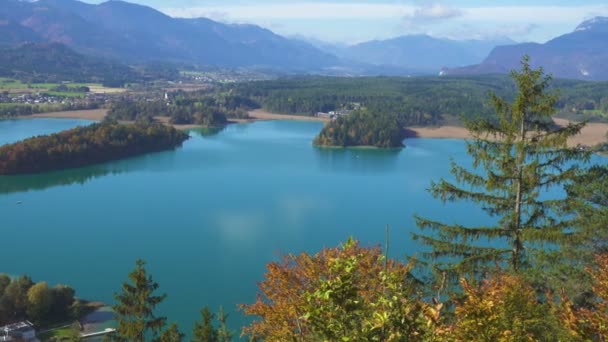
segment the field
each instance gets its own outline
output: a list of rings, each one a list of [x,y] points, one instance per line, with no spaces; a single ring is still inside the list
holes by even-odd
[[[10,93],[30,93],[45,92],[55,96],[74,97],[81,97],[85,95],[85,92],[69,91],[53,91],[51,90],[63,84],[59,83],[37,83],[29,84],[13,79],[0,77],[0,92],[8,91]],[[65,85],[69,88],[88,87],[91,93],[97,94],[104,93],[119,93],[127,90],[123,88],[111,88],[105,87],[100,84],[90,83],[66,83]]]

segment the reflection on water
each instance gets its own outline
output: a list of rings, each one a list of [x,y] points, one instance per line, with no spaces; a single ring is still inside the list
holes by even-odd
[[[82,185],[94,179],[108,175],[118,174],[127,171],[122,169],[113,167],[109,167],[105,165],[97,165],[97,166],[59,171],[51,172],[43,174],[39,174],[12,176],[0,176],[0,194],[6,194],[18,192],[23,192],[35,190],[43,190],[51,187],[78,184]]]
[[[216,135],[222,132],[227,127],[223,126],[221,127],[205,127],[195,128],[188,130],[191,134],[192,136],[196,136],[207,137]]]
[[[391,149],[357,148],[325,148],[319,147],[315,149],[315,156],[322,170],[336,172],[346,172],[350,173],[355,172],[366,173],[389,172],[394,170],[397,166],[398,157],[402,150],[401,148]]]
[[[77,184],[82,185],[96,179],[107,176],[117,175],[140,170],[145,170],[149,172],[161,172],[172,169],[176,162],[174,151],[167,151],[165,152],[159,152],[117,161],[100,164],[81,168],[69,169],[38,174],[0,176],[0,194],[8,194],[18,192],[22,192],[44,190],[53,187]]]

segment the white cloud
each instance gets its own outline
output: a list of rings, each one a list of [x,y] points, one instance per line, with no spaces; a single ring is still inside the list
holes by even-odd
[[[457,17],[462,15],[462,11],[456,8],[437,3],[433,3],[416,9],[413,14],[409,17],[414,20],[427,21],[446,19]]]
[[[224,239],[229,241],[253,243],[260,230],[265,226],[265,219],[262,214],[250,212],[221,212],[216,215],[215,224],[221,235]]]
[[[456,18],[463,20],[480,20],[504,22],[532,21],[537,22],[561,22],[570,20],[579,20],[598,15],[608,15],[608,5],[554,6],[495,6],[455,8],[439,3],[420,6],[398,4],[350,3],[330,3],[296,2],[295,3],[275,4],[241,5],[194,7],[168,7],[161,9],[164,13],[177,17],[197,17],[221,14],[225,14],[232,19],[248,19],[252,20],[263,19],[367,19],[400,18],[406,17],[421,20],[430,20]]]
[[[322,3],[300,2],[301,3],[279,4],[240,5],[222,6],[196,7],[179,7],[160,9],[164,12],[172,16],[179,17],[195,17],[206,16],[210,13],[228,13],[231,18],[238,19],[356,19],[398,18],[408,13],[412,13],[417,9],[413,6],[388,4],[356,3]]]
[[[459,9],[441,4],[442,3],[428,3],[415,9],[413,12],[405,14],[402,20],[407,31],[424,31],[424,27],[431,25],[437,22],[452,19],[463,15],[463,12]]]

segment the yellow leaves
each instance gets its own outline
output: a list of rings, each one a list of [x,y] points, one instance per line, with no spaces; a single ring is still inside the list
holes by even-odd
[[[461,341],[571,341],[598,340],[599,335],[608,337],[608,256],[599,256],[596,265],[587,269],[595,280],[594,289],[597,299],[593,308],[576,309],[565,295],[555,296],[549,293],[539,295],[533,286],[520,276],[497,272],[480,281],[460,279],[462,292],[452,297],[453,313],[446,315],[445,305],[435,300],[429,303],[423,300],[408,277],[412,265],[389,259],[386,265],[380,248],[362,248],[354,241],[339,248],[325,249],[314,255],[304,254],[286,256],[282,262],[270,263],[264,280],[260,284],[260,293],[255,303],[242,306],[246,314],[259,316],[259,320],[244,328],[243,333],[269,341],[432,341],[436,342]]]

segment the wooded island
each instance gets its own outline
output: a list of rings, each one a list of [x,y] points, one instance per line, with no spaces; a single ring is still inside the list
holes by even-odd
[[[355,111],[348,115],[339,117],[327,123],[321,132],[314,140],[314,144],[318,146],[336,146],[340,147],[357,146],[370,146],[382,148],[390,148],[403,147],[404,131],[397,118],[386,115],[376,114],[366,111]]]
[[[158,123],[138,123],[130,125],[121,124],[114,122],[104,122],[76,128],[54,134],[30,138],[19,142],[0,147],[0,174],[7,175],[38,173],[61,169],[81,167],[104,162],[126,158],[147,153],[173,149],[189,138],[188,134]]]

